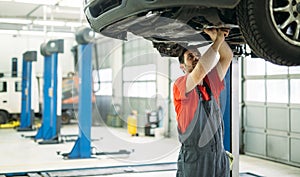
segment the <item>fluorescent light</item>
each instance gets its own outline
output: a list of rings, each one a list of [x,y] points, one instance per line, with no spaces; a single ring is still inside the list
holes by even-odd
[[[33,24],[37,25],[48,26],[65,26],[65,22],[63,21],[58,21],[44,20],[35,20],[34,19]]]
[[[75,36],[75,34],[74,33],[60,32],[47,32],[47,36],[50,37],[63,37],[74,38]]]
[[[18,31],[16,30],[0,30],[0,34],[4,34],[8,35],[6,34],[13,35],[20,35],[35,36],[39,36],[56,37],[73,38],[75,38],[75,34],[74,33],[62,32],[48,32],[46,33],[42,31],[38,31],[22,30]]]
[[[22,30],[28,30],[28,26],[22,26]]]
[[[81,0],[64,0],[60,2],[59,1],[59,6],[72,7],[83,7],[83,1]]]
[[[16,2],[24,3],[35,4],[50,5],[54,5],[58,2],[54,0],[13,0]]]
[[[82,26],[82,23],[78,22],[66,22],[66,26],[73,27],[78,27]]]
[[[20,30],[22,31],[12,30],[0,30],[0,34],[4,34],[19,35],[24,35],[39,36],[44,36],[45,34],[44,32],[38,31],[28,31]]]
[[[89,24],[88,23],[76,22],[66,22],[66,26],[71,27],[78,27],[85,26],[89,26]]]
[[[80,9],[78,8],[70,8],[66,6],[62,7],[63,6],[56,6],[54,10],[53,11],[50,7],[50,10],[46,11],[51,14],[51,13],[55,12],[56,13],[69,14],[73,14],[77,15],[81,13]]]
[[[65,0],[61,1],[57,0],[4,0],[7,1],[12,1],[22,3],[45,5],[49,5],[53,6],[55,5],[67,7],[83,7],[83,3],[82,0]]]
[[[19,31],[19,34],[21,35],[25,35],[40,36],[45,36],[45,32],[39,31],[26,31],[23,30]]]
[[[16,30],[0,30],[0,34],[4,34],[17,35],[18,33],[18,31]]]
[[[31,20],[25,19],[10,18],[0,18],[0,23],[4,23],[19,24],[31,24],[32,22]]]

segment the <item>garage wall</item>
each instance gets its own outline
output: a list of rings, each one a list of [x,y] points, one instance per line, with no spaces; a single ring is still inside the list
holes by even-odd
[[[243,99],[243,126],[244,132],[243,140],[245,153],[271,159],[277,161],[300,166],[300,158],[298,149],[300,148],[300,96],[299,92],[300,84],[300,67],[289,67],[274,65],[261,59],[251,58],[246,58],[243,65],[244,70],[243,75],[243,84],[242,84],[244,92]]]
[[[138,123],[141,130],[147,122],[146,113],[150,111],[157,111],[158,107],[162,107],[163,113],[162,117],[160,121],[161,128],[163,128],[164,134],[168,136],[170,127],[168,126],[170,117],[168,104],[169,100],[169,58],[165,57],[161,57],[157,50],[153,48],[152,42],[149,41],[142,38],[136,37],[132,37],[123,44],[123,88],[123,99],[124,117],[126,117],[130,114],[131,110],[138,110]],[[131,84],[139,85],[138,88]]]
[[[172,128],[168,127],[170,117],[168,104],[169,102],[169,58],[162,58],[158,52],[153,47],[151,42],[139,37],[129,36],[127,41],[115,40],[110,38],[102,37],[97,40],[97,54],[99,66],[99,69],[111,68],[112,72],[112,96],[104,95],[106,96],[98,95],[97,97],[98,101],[108,97],[111,97],[110,101],[102,101],[101,104],[106,104],[121,105],[121,118],[124,122],[123,127],[127,128],[126,124],[127,118],[131,111],[134,110],[138,110],[138,123],[140,130],[142,132],[147,121],[146,114],[149,111],[156,111],[160,105],[163,109],[163,115],[160,124],[164,129],[165,135],[169,134],[168,130]],[[134,84],[148,86],[137,89]],[[111,110],[102,110],[98,103],[99,111],[108,112]],[[100,115],[105,120],[107,115]],[[96,70],[95,61],[94,63],[95,68]]]
[[[96,96],[97,112],[95,112],[97,121],[102,121],[107,122],[107,118],[108,114],[112,114],[114,111],[114,107],[111,105],[121,105],[122,101],[122,71],[122,54],[122,41],[109,38],[105,37],[100,37],[95,40],[96,48],[94,48],[93,61],[93,69],[95,74],[93,78],[96,92]],[[96,70],[105,70],[110,72],[100,72],[100,75],[96,74]],[[100,76],[100,88],[97,82],[98,80],[98,76]],[[97,57],[98,65],[97,64],[95,57]],[[109,91],[106,89],[110,89]]]
[[[0,34],[0,42],[1,40],[0,46],[1,50],[0,59],[1,62],[0,67],[0,72],[10,74],[11,70],[11,58],[16,57],[18,58],[18,72],[21,76],[22,64],[22,56],[24,52],[31,50],[36,50],[38,54],[38,60],[35,65],[36,76],[43,76],[43,56],[40,55],[40,45],[45,41],[51,40],[43,36],[27,35],[4,34]],[[63,68],[63,76],[66,76],[69,71],[74,71],[74,61],[73,56],[70,50],[73,45],[76,44],[74,37],[64,37],[64,53],[59,55],[59,59],[61,62],[61,68]],[[63,39],[60,37],[52,37],[52,39]]]

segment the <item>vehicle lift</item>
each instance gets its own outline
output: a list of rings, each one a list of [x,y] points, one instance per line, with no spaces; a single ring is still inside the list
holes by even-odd
[[[18,130],[16,131],[32,131],[36,129],[33,126],[34,116],[32,110],[31,98],[32,96],[32,62],[38,61],[37,60],[37,52],[35,51],[27,51],[23,53],[22,72],[22,99],[21,108],[20,127],[16,129]]]
[[[92,90],[93,86],[92,75],[92,54],[93,50],[92,49],[93,45],[91,42],[94,38],[94,32],[90,28],[84,27],[78,30],[75,35],[75,38],[78,44],[78,54],[79,76],[79,92],[78,115],[78,121],[79,133],[78,138],[75,143],[70,153],[63,153],[62,156],[67,159],[91,158],[92,153],[91,140],[92,113]],[[126,154],[130,154],[130,152],[125,150],[121,150],[117,152],[97,152],[92,155],[103,155]]]
[[[91,158],[91,134],[92,102],[92,49],[92,45],[89,41],[93,39],[93,36],[89,36],[88,31],[86,40],[82,34],[82,41],[78,39],[80,38],[76,32],[76,40],[79,44],[78,49],[78,53],[79,59],[78,63],[79,67],[79,91],[78,114],[78,118],[79,134],[77,139],[73,148],[69,154],[63,154],[63,156],[70,159],[75,158]]]
[[[40,144],[55,144],[59,143],[60,125],[59,119],[57,119],[57,89],[58,77],[57,73],[58,59],[58,53],[64,53],[64,42],[61,38],[57,40],[51,40],[46,43],[41,44],[40,49],[41,54],[44,56],[44,79],[43,96],[42,125],[39,129],[37,133],[34,137],[35,140],[42,139],[44,140],[38,143]]]
[[[243,60],[246,54],[248,55],[245,50],[245,46],[241,45],[238,45],[233,48],[234,57],[232,61],[231,65],[224,79],[225,83],[225,90],[221,93],[220,98],[223,102],[220,103],[222,108],[224,124],[224,147],[226,151],[230,152],[233,156],[233,162],[231,174],[232,177],[236,177],[240,176],[239,171],[239,135],[240,131],[239,122],[239,67],[238,60]]]

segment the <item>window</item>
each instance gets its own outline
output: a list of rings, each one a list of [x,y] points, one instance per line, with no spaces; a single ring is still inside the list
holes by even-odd
[[[15,92],[21,92],[22,90],[22,86],[21,82],[17,81],[16,83],[15,81]]]
[[[291,79],[290,84],[291,84],[290,93],[291,93],[290,97],[290,101],[291,103],[295,103],[300,104],[300,94],[299,90],[300,86],[300,79]]]
[[[7,82],[0,82],[0,92],[7,92]]]
[[[112,70],[111,68],[107,68],[107,69],[94,70],[93,73],[94,87],[95,95],[104,95],[111,96],[112,94]]]
[[[284,66],[276,65],[269,62],[266,62],[267,66],[266,64],[267,68],[267,75],[284,75],[288,74],[288,67]]]
[[[124,83],[124,96],[127,97],[136,97],[151,98],[156,97],[156,83],[154,82],[149,82],[145,81],[143,82],[128,82]]]
[[[289,74],[300,74],[300,67],[289,67]]]
[[[247,58],[245,61],[245,72],[244,74],[248,76],[252,76],[265,75],[265,61],[261,59],[257,58]]]
[[[136,97],[149,98],[156,97],[156,66],[152,64],[147,64],[149,65],[145,65],[133,66],[125,67],[123,71],[124,72],[123,77],[124,83],[123,87],[124,87],[123,91],[123,95],[126,97]]]
[[[272,103],[288,103],[288,80],[284,79],[276,79],[278,80],[272,79],[274,80],[267,80],[267,102]]]
[[[245,96],[245,100],[248,101],[265,102],[265,81],[263,80],[247,80],[245,83],[245,91],[246,89]]]

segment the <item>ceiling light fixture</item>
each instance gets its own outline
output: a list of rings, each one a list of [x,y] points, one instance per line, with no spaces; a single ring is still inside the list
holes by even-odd
[[[32,22],[31,20],[25,19],[10,18],[0,18],[0,23],[4,23],[17,24],[31,24]]]
[[[47,36],[50,37],[64,37],[71,38],[75,38],[75,34],[74,33],[62,32],[47,32]]]
[[[71,27],[75,27],[88,26],[88,24],[87,23],[75,22],[66,22],[66,26]]]
[[[78,22],[72,21],[74,22],[69,21],[65,22],[65,21],[45,20],[33,20],[33,21],[29,19],[13,18],[0,18],[0,23],[18,24],[23,25],[29,25],[31,24],[36,25],[47,26],[51,26],[64,27],[62,26],[70,27],[74,27],[89,26],[88,23],[84,22]]]
[[[32,4],[47,5],[53,5],[57,4],[57,1],[53,0],[37,0],[39,1],[35,0],[14,0],[14,2],[25,3]]]
[[[21,35],[25,35],[38,36],[45,36],[46,33],[42,31],[28,31],[23,30],[19,31],[20,36]]]
[[[44,20],[35,20],[34,19],[33,24],[37,25],[48,26],[65,26],[66,23],[63,21],[58,21]]]
[[[0,30],[0,34],[4,34],[7,35],[8,34],[13,35],[17,35],[18,33],[18,31],[16,30]]]
[[[76,8],[80,7],[79,8],[83,7],[83,1],[81,0],[64,0],[59,2],[59,6],[72,7],[78,7]]]
[[[21,3],[35,4],[42,5],[47,5],[54,6],[56,5],[64,7],[68,7],[81,8],[83,7],[83,3],[82,0],[65,0],[61,1],[57,0],[5,0],[7,1],[11,1]]]

